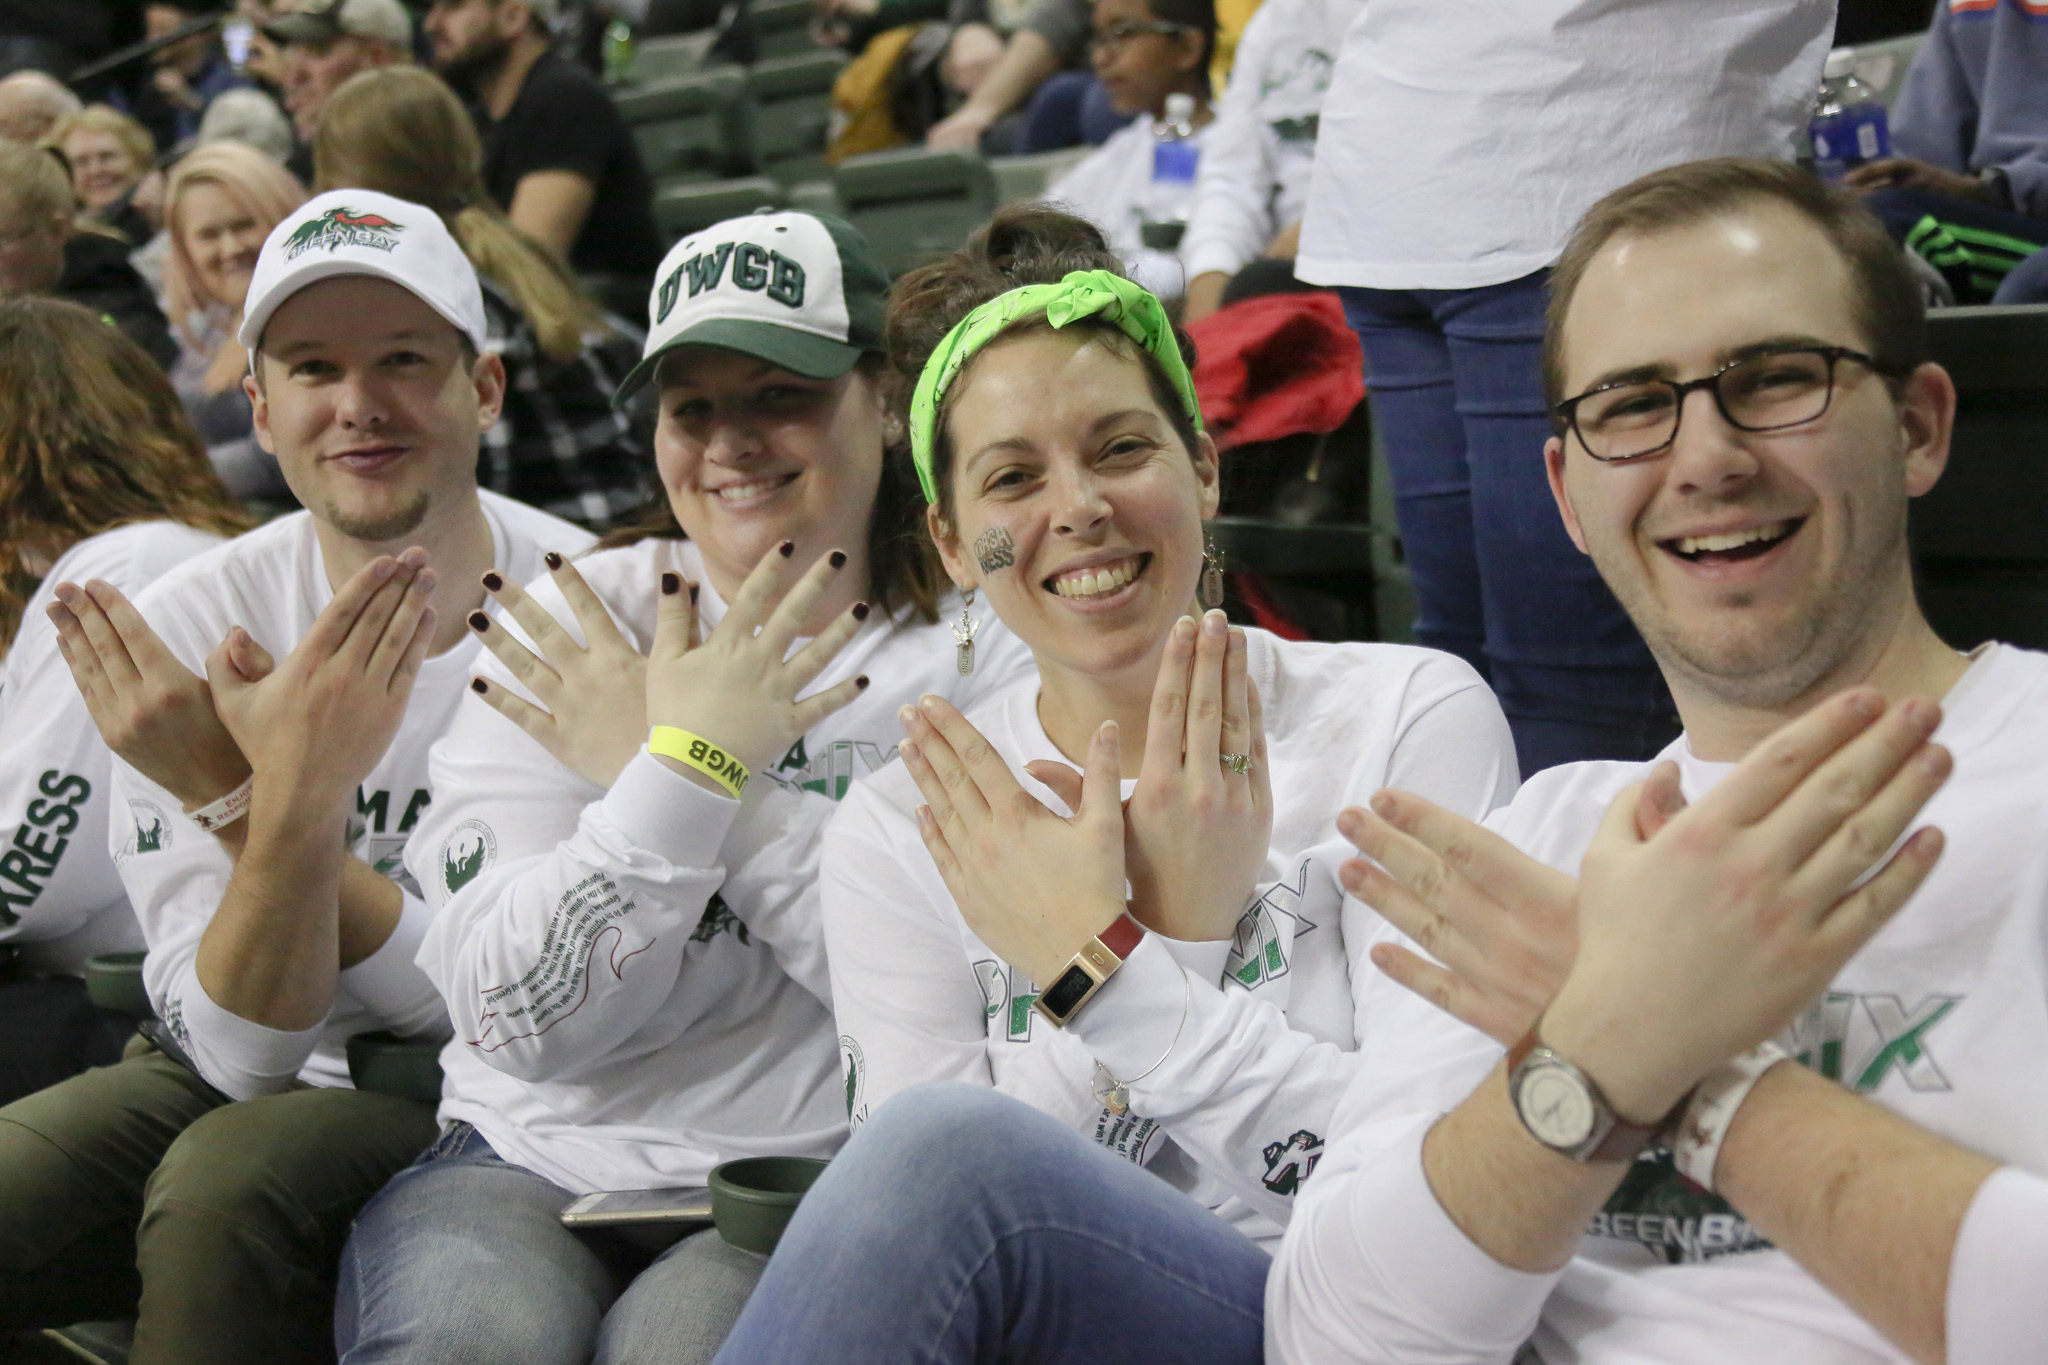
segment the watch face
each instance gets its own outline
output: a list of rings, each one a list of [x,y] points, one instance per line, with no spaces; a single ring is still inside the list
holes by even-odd
[[[1070,966],[1041,996],[1042,1005],[1056,1018],[1064,1019],[1079,1003],[1093,984],[1093,978],[1078,966]]]
[[[1525,1125],[1538,1140],[1553,1148],[1568,1149],[1583,1143],[1591,1134],[1596,1118],[1595,1107],[1582,1081],[1570,1071],[1559,1066],[1539,1065],[1529,1069],[1522,1077],[1516,1093],[1516,1106]]]

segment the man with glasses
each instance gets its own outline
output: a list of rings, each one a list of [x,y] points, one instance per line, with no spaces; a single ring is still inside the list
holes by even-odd
[[[1482,830],[1398,793],[1338,821],[1373,862],[1347,865],[1347,886],[1435,956],[1389,941],[1372,952],[1381,969],[1448,1011],[1366,1035],[1369,1052],[1268,1282],[1267,1359],[1292,1362],[1393,1358],[1436,1362],[1625,1361],[1977,1362],[2038,1358],[2048,1334],[2039,1288],[2048,1269],[2048,856],[2048,657],[1992,642],[1959,654],[1937,636],[1915,603],[1906,509],[1943,471],[1956,398],[1949,376],[1929,360],[1918,292],[1901,256],[1855,197],[1782,164],[1721,159],[1656,172],[1608,196],[1579,225],[1554,274],[1544,366],[1556,425],[1545,459],[1563,522],[1651,645],[1687,728],[1656,764],[1576,763],[1537,775]]]

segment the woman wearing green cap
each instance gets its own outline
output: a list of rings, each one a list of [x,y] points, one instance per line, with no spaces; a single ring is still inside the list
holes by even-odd
[[[785,1359],[829,1318],[852,1319],[833,1339],[843,1359],[973,1359],[998,1337],[1030,1358],[1206,1359],[1206,1344],[1257,1339],[1257,1281],[1247,1304],[1230,1274],[1278,1240],[1364,1047],[1382,1034],[1351,992],[1372,942],[1393,932],[1341,887],[1337,812],[1393,785],[1476,818],[1513,792],[1515,755],[1499,708],[1470,667],[1448,656],[1396,645],[1295,643],[1191,611],[1204,571],[1204,522],[1217,508],[1216,448],[1201,429],[1182,341],[1154,297],[1122,277],[1092,227],[1046,209],[1003,213],[967,250],[899,281],[888,320],[892,361],[916,382],[908,417],[932,535],[949,575],[1032,649],[1036,673],[966,711],[937,696],[905,709],[902,761],[846,799],[825,838],[825,924],[835,1015],[853,1070],[853,1119],[880,1118],[808,1198],[778,1253],[770,1292],[728,1345],[730,1359]],[[1101,1187],[1103,1205],[1057,1253],[1131,1292],[1123,1321],[1071,1310],[1033,1253],[1032,1220],[1072,1213],[1051,1197],[1050,1168]],[[1154,1320],[1134,1303],[1149,1275],[1217,1283],[1205,1306]],[[1158,1259],[1125,1256],[1119,1200],[1156,1204],[1141,1236]],[[893,1249],[886,1274],[828,1252],[885,1236]],[[884,1317],[910,1326],[899,1349],[863,1335]],[[1165,1178],[1118,1190],[1129,1162]],[[968,1081],[907,1097],[891,1097],[929,1081]]]
[[[762,1262],[702,1232],[656,1258],[620,1241],[581,1238],[558,1222],[565,1204],[589,1192],[703,1187],[713,1165],[745,1155],[829,1156],[847,1132],[817,904],[819,835],[837,800],[886,763],[899,737],[896,708],[933,689],[968,705],[1029,669],[1023,648],[998,627],[982,631],[972,673],[959,669],[950,621],[964,610],[918,540],[913,475],[888,452],[879,332],[885,279],[846,223],[799,213],[764,213],[720,223],[677,244],[656,280],[646,352],[619,399],[650,383],[658,394],[657,462],[664,498],[641,523],[529,587],[486,577],[506,615],[471,620],[492,654],[463,713],[432,754],[436,799],[416,830],[408,865],[438,915],[419,959],[448,1002],[456,1035],[443,1054],[442,1140],[364,1209],[342,1258],[336,1340],[345,1361],[705,1361],[744,1301]]]

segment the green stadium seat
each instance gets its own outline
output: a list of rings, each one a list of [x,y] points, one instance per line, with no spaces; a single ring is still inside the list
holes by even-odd
[[[627,72],[628,81],[637,86],[694,73],[706,67],[710,60],[710,51],[719,34],[714,28],[695,33],[651,38],[637,41]]]
[[[443,1044],[433,1039],[402,1039],[388,1032],[378,1031],[351,1036],[345,1047],[351,1082],[359,1090],[414,1100],[426,1104],[438,1104],[441,1097],[442,1071],[438,1060]]]
[[[750,10],[757,37],[757,58],[764,59],[815,52],[819,50],[808,34],[809,24],[817,9],[815,0],[753,0]]]
[[[1920,600],[1931,623],[1948,644],[1965,650],[1991,638],[2033,649],[2048,648],[2048,518],[2048,374],[2040,360],[2048,345],[2048,306],[1938,308],[1928,315],[1932,355],[1955,379],[1959,406],[1946,470],[1935,488],[1911,504],[1911,535]]]
[[[995,178],[999,205],[1040,198],[1051,183],[1094,151],[1094,147],[1082,146],[1026,155],[991,158],[988,164]]]
[[[742,107],[746,91],[746,76],[737,68],[714,68],[692,75],[679,76],[620,91],[614,101],[632,130],[648,175],[659,181],[682,178],[711,179],[748,170]]]
[[[920,147],[887,151],[849,159],[838,166],[832,182],[850,220],[868,237],[883,265],[894,276],[928,258],[956,248],[993,213],[996,206],[995,180],[987,163],[976,153],[963,150],[934,151]]]
[[[821,177],[828,172],[825,160],[833,84],[848,59],[838,50],[816,50],[760,61],[747,70],[747,105],[748,144],[755,170],[788,183]]]
[[[782,207],[786,197],[782,184],[762,175],[727,180],[674,183],[658,186],[654,200],[654,218],[668,245],[691,233],[728,218],[743,215],[764,207]]]
[[[787,207],[815,214],[827,214],[840,217],[846,217],[846,209],[839,199],[832,183],[828,178],[798,182],[787,187]]]

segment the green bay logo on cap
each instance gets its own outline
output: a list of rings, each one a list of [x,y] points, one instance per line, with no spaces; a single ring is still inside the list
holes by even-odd
[[[285,260],[290,261],[308,251],[324,249],[331,251],[343,246],[362,246],[386,252],[392,252],[399,242],[397,236],[405,226],[377,213],[359,214],[344,206],[336,206],[303,223],[282,244]]]
[[[731,285],[740,290],[764,293],[766,297],[794,310],[802,308],[805,297],[805,272],[800,262],[751,242],[726,243],[711,251],[687,257],[661,282],[657,304],[656,326],[667,320],[679,299],[683,283],[687,277],[689,299],[719,286],[731,261]]]

